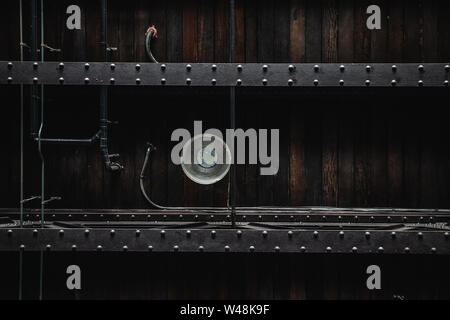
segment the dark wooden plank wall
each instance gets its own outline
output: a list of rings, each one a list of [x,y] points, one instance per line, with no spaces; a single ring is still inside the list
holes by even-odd
[[[450,166],[444,110],[431,90],[428,96],[403,91],[399,94],[373,91],[367,96],[356,90],[330,95],[284,95],[283,91],[269,94],[242,89],[238,94],[238,128],[281,128],[280,170],[277,176],[261,177],[257,166],[238,166],[238,203],[242,205],[287,205],[450,207]],[[147,208],[139,191],[138,178],[148,140],[158,145],[151,167],[152,195],[159,203],[174,205],[225,205],[227,189],[226,181],[207,187],[198,186],[184,177],[180,168],[170,163],[170,133],[177,127],[193,128],[193,120],[203,120],[204,126],[225,129],[229,122],[226,90],[206,90],[178,91],[175,95],[168,90],[114,88],[111,92],[111,120],[119,120],[119,124],[111,127],[111,153],[120,153],[125,169],[120,175],[105,172],[97,147],[46,147],[48,195],[61,195],[64,200],[53,206],[80,208]],[[382,31],[370,31],[365,28],[367,1],[332,0],[316,1],[308,0],[274,1],[237,0],[236,5],[236,62],[442,62],[450,60],[450,18],[449,1],[376,1],[382,8]],[[153,45],[155,55],[160,61],[181,62],[227,62],[229,58],[229,1],[124,1],[109,0],[108,44],[119,49],[110,55],[112,61],[147,61],[144,51],[144,32],[149,25],[155,24],[160,32]],[[101,60],[100,35],[100,6],[98,1],[77,0],[82,9],[82,31],[70,31],[65,28],[65,8],[74,2],[46,0],[45,5],[45,42],[50,46],[63,49],[61,53],[46,53],[46,60]],[[87,137],[96,132],[99,100],[97,88],[48,88],[46,95],[46,136]],[[1,130],[2,136],[8,137],[3,148],[7,156],[0,157],[0,175],[1,207],[16,207],[18,200],[18,88],[11,89],[2,87],[2,96],[7,96],[9,103],[3,107],[10,115]],[[6,1],[0,31],[5,42],[0,48],[0,59],[18,59],[18,1]],[[26,195],[39,194],[39,160],[35,146],[26,141]],[[29,41],[29,31],[25,27],[25,42]],[[427,106],[426,113],[416,108]],[[25,14],[30,6],[25,0]]]
[[[103,299],[130,299],[145,300],[190,299],[200,300],[211,299],[257,299],[272,300],[289,299],[294,300],[315,299],[383,299],[392,300],[398,295],[407,300],[436,299],[448,299],[450,295],[449,287],[450,279],[447,275],[450,260],[444,256],[380,256],[317,255],[279,254],[276,260],[272,254],[235,254],[231,255],[217,254],[167,254],[159,253],[151,254],[127,253],[62,253],[44,252],[43,299],[71,300],[84,299],[98,300]],[[4,261],[0,266],[2,273],[1,299],[18,299],[18,253],[2,253]],[[28,252],[24,254],[23,298],[27,300],[37,300],[39,291],[39,253]],[[67,276],[66,271],[67,265],[79,265],[82,271],[82,290],[77,292],[67,290],[66,285]],[[382,273],[382,290],[368,291],[366,285],[366,268],[374,263],[380,266]]]

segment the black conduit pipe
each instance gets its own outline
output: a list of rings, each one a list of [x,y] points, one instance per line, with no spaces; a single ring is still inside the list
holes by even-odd
[[[38,5],[37,0],[32,0],[30,13],[31,17],[31,61],[37,61],[39,57],[38,56]],[[31,98],[30,123],[30,127],[31,137],[36,138],[38,134],[39,126],[39,122],[38,103],[39,97],[38,84],[31,85]]]
[[[117,155],[110,155],[108,147],[108,127],[109,123],[108,116],[108,88],[104,86],[100,88],[100,148],[104,158],[104,163],[106,168],[111,171],[119,171],[123,169],[123,166],[116,162],[111,161],[111,158],[119,156]],[[107,0],[101,0],[101,15],[102,19],[101,24],[101,43],[103,54],[103,59],[105,62],[108,60],[107,27]]]

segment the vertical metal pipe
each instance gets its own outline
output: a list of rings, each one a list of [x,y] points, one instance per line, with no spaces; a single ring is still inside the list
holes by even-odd
[[[23,202],[24,196],[24,88],[22,83],[20,86],[20,227],[23,228],[23,212],[24,206]],[[22,0],[19,1],[20,37],[20,58],[22,62],[24,58],[23,53],[23,21]],[[21,249],[19,252],[19,289],[18,300],[22,300],[23,266],[23,252]]]
[[[231,216],[232,226],[234,227],[236,223],[236,173],[234,161],[234,158],[230,170],[230,177],[229,184],[230,182],[229,193],[231,210]],[[230,43],[229,62],[232,63],[234,62],[235,48],[235,0],[230,0]],[[235,130],[236,124],[236,91],[235,87],[230,87],[230,121],[231,129]]]
[[[42,147],[41,140],[44,123],[44,85],[41,85],[41,123],[38,135],[38,146],[41,159],[41,227],[44,227],[45,199],[45,160],[42,151]],[[43,251],[41,248],[40,257],[40,276],[39,281],[39,300],[42,300],[43,296],[43,277],[44,255]],[[44,42],[44,0],[41,0],[41,8],[40,6],[41,14],[41,44],[45,43]],[[44,54],[44,49],[45,48],[41,47],[41,61],[43,62],[45,57]]]
[[[38,147],[41,160],[41,225],[44,226],[45,199],[45,159],[42,152],[42,145],[41,141],[42,133],[44,125],[44,85],[40,85],[41,93],[41,97],[40,95],[41,103],[41,123],[38,134]],[[41,0],[41,9],[40,7],[41,15],[41,43],[44,43],[44,0]],[[41,61],[44,62],[44,51],[42,47],[40,51],[41,53]]]
[[[24,192],[24,133],[24,118],[23,120],[24,114],[24,88],[23,84],[20,84],[20,227],[23,227],[23,212],[24,204],[23,206]],[[22,47],[23,39],[23,19],[22,4],[22,0],[19,0],[19,19],[20,27],[19,25],[20,33],[20,59],[22,62],[24,58],[23,51],[23,45]]]
[[[37,0],[31,0],[31,55],[30,57],[33,62],[38,60],[38,8]],[[30,130],[32,139],[37,137],[39,123],[38,106],[38,99],[39,101],[38,92],[38,85],[32,85],[31,89],[30,104],[31,102],[30,119]]]

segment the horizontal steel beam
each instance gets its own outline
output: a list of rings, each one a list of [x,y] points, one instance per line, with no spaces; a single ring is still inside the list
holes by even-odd
[[[219,229],[215,230],[185,229],[169,230],[155,229],[145,230],[117,229],[0,229],[0,251],[14,251],[18,250],[37,251],[43,250],[54,251],[127,251],[150,252],[278,252],[301,253],[368,253],[401,254],[450,254],[450,241],[449,232],[439,231],[407,232],[377,231],[350,231],[346,230],[336,231],[256,230]]]
[[[339,223],[343,222],[354,223],[450,223],[450,212],[447,210],[401,210],[387,209],[383,210],[377,209],[372,210],[368,209],[364,210],[326,210],[314,209],[308,210],[290,211],[280,208],[272,212],[260,211],[237,212],[236,221],[241,222],[334,222]],[[45,218],[46,221],[125,221],[148,222],[156,221],[161,222],[230,222],[230,213],[217,211],[201,212],[185,211],[123,210],[84,211],[72,210],[54,210],[50,209],[46,211]],[[40,221],[41,215],[39,211],[26,211],[23,218],[28,221]],[[20,215],[17,211],[2,209],[0,212],[0,217],[8,217],[12,219],[19,219]]]
[[[34,84],[57,85],[106,85],[141,86],[231,86],[254,87],[404,87],[448,87],[449,79],[450,65],[437,63],[425,64],[283,64],[278,63],[266,64],[245,63],[241,64],[233,63],[194,63],[190,64],[176,63],[156,64],[152,63],[58,62],[14,62],[0,61],[0,84]]]

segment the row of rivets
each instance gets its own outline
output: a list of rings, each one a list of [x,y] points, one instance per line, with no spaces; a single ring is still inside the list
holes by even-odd
[[[292,64],[288,66],[288,71],[292,72],[297,68]],[[425,68],[423,64],[418,66],[418,70],[421,72],[425,72]],[[366,64],[365,68],[367,72],[372,72],[372,66]],[[262,70],[267,73],[269,66],[265,64],[262,66]],[[187,63],[186,68],[187,72],[192,70],[192,65]],[[313,68],[314,71],[317,72],[320,70],[320,66],[316,64]],[[13,62],[8,62],[7,66],[10,71],[13,67]],[[342,72],[346,71],[345,70],[345,65],[340,65],[338,69]],[[40,66],[38,62],[33,62],[33,68],[36,69]],[[90,64],[85,62],[84,67],[86,70],[90,70]],[[161,64],[161,71],[165,71],[167,67],[166,64]],[[396,72],[398,68],[397,65],[392,65],[392,72]],[[237,67],[237,69],[240,73],[243,69],[243,67],[240,63]],[[445,71],[450,72],[450,65],[445,65],[444,67]],[[213,64],[210,68],[214,71],[218,70],[217,69],[217,65]],[[135,67],[138,72],[141,68],[141,65],[136,63]],[[111,70],[115,70],[116,66],[113,62],[110,65]],[[60,69],[64,69],[64,63],[60,63],[59,66]]]
[[[226,245],[225,244],[224,249],[225,252],[230,252],[231,250],[230,246]],[[332,252],[332,247],[327,245],[325,251],[329,253]],[[173,249],[176,253],[180,249],[178,245],[173,245]],[[380,254],[384,252],[384,247],[380,246],[377,250]],[[45,247],[47,251],[50,251],[52,247],[51,244],[47,244]],[[100,251],[104,250],[102,245],[97,245],[96,250]],[[436,253],[438,248],[433,247],[429,249],[432,253]],[[275,252],[280,252],[281,250],[280,246],[275,246],[274,249]],[[402,250],[406,253],[410,253],[410,247],[406,247]],[[249,249],[250,253],[255,251],[255,246],[250,246]],[[306,252],[306,247],[301,245],[300,250],[302,252]],[[350,250],[355,253],[358,251],[358,248],[355,246]],[[125,245],[121,248],[126,252],[129,249],[127,245]],[[199,246],[198,249],[200,252],[204,252],[204,246]],[[77,246],[72,244],[71,248],[73,251],[77,250]],[[22,244],[19,247],[20,250],[24,250],[26,245]],[[149,251],[153,251],[153,246],[149,245],[148,248]]]

